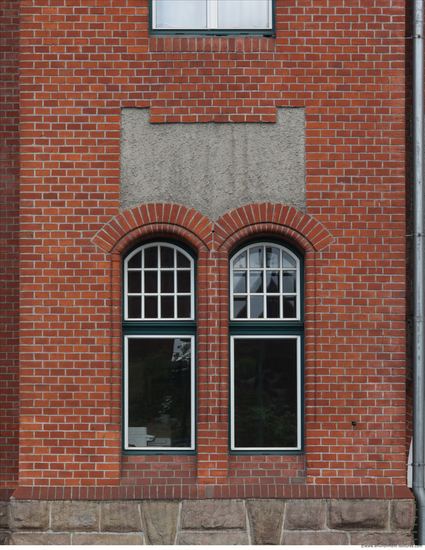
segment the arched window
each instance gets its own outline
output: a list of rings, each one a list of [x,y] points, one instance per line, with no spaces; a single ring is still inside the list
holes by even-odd
[[[130,252],[124,259],[124,318],[123,322],[124,352],[124,450],[148,453],[168,451],[173,453],[195,450],[195,335],[196,331],[195,312],[195,259],[188,251],[177,245],[160,241],[140,246]]]
[[[230,321],[229,325],[231,352],[230,377],[231,451],[244,453],[261,452],[299,452],[302,448],[302,350],[303,328],[302,293],[302,258],[297,251],[273,242],[257,242],[237,251],[230,259]]]

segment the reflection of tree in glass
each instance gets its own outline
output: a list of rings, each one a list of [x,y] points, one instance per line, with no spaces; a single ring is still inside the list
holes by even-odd
[[[172,441],[190,440],[190,357],[191,351],[190,341],[177,341],[181,346],[174,346],[175,339],[142,339],[131,342],[129,349],[129,427],[146,426],[160,421],[160,417],[166,414],[170,416]],[[182,444],[187,447],[187,442]]]
[[[294,447],[297,443],[296,388],[293,380],[295,372],[291,367],[293,363],[291,349],[293,345],[276,341],[259,340],[255,341],[244,340],[237,342],[235,353],[235,443],[237,447]],[[289,368],[285,367],[289,362]]]

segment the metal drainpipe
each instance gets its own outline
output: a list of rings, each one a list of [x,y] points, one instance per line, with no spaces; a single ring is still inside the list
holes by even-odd
[[[423,0],[413,0],[413,152],[413,226],[412,230],[413,258],[413,469],[413,490],[416,500],[418,512],[418,545],[425,545],[425,499],[424,476],[424,418],[425,414],[424,401],[425,397],[424,370],[424,355],[425,351],[424,330],[425,299],[424,292],[424,189],[423,185],[424,177],[424,98],[423,94],[424,72],[424,5]]]

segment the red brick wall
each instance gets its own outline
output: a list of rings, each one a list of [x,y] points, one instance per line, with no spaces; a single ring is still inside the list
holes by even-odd
[[[19,378],[18,364],[19,350],[19,233],[19,66],[19,2],[15,1],[1,2],[0,37],[0,258],[0,465],[0,489],[16,487],[18,480],[18,464]]]
[[[307,486],[335,486],[332,496],[381,494],[388,497],[405,484],[405,383],[404,2],[353,0],[276,0],[277,38],[148,38],[148,1],[106,2],[77,6],[68,0],[44,1],[21,2],[21,273],[21,486],[117,486],[159,498],[172,495],[261,496],[307,494]],[[234,212],[215,223],[186,208],[149,205],[109,220],[119,213],[120,108],[128,106],[151,108],[151,122],[275,121],[275,107],[305,107],[306,116],[306,161],[307,217],[276,205],[255,205]],[[261,234],[291,239],[306,255],[305,457],[228,457],[227,450],[227,287],[228,253],[243,240]],[[173,457],[120,457],[121,394],[121,254],[139,239],[170,234],[188,243],[198,254],[198,452],[196,460]],[[347,487],[364,485],[360,493]]]

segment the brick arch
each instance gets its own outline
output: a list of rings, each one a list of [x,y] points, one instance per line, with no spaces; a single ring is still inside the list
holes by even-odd
[[[199,212],[181,205],[165,203],[152,203],[134,207],[119,214],[107,222],[96,234],[91,241],[107,253],[122,253],[129,245],[146,236],[154,237],[168,235],[181,239],[190,244],[198,251],[205,250],[210,250],[212,239],[212,223],[210,219]]]
[[[233,247],[240,244],[243,240],[259,234],[263,235],[278,235],[286,238],[306,251],[311,248],[316,251],[321,250],[333,242],[334,238],[327,228],[310,216],[291,207],[273,203],[265,203],[257,204],[253,203],[238,208],[227,213],[214,223],[215,241],[219,250],[231,251]]]

